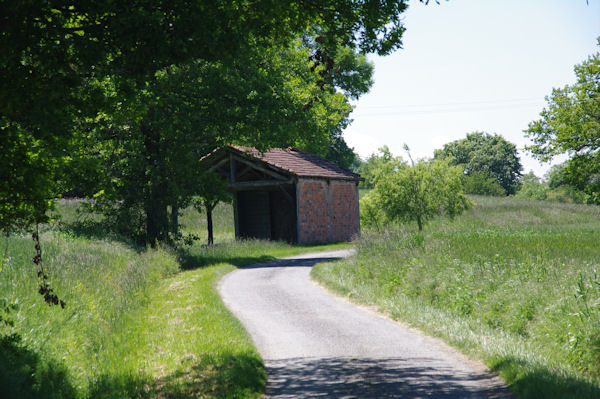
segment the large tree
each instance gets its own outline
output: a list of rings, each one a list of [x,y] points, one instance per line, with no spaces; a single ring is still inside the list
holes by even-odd
[[[86,118],[94,120],[105,108],[102,86],[88,85],[90,80],[103,82],[108,78],[115,86],[117,95],[124,99],[145,88],[158,72],[172,65],[181,65],[195,60],[228,64],[243,51],[267,41],[287,44],[301,33],[316,45],[312,60],[325,68],[320,84],[324,86],[337,78],[332,60],[336,58],[335,49],[345,46],[366,53],[387,54],[400,46],[403,29],[401,15],[407,6],[404,0],[291,2],[255,1],[187,1],[143,0],[135,2],[97,1],[70,2],[61,0],[37,1],[6,0],[0,3],[0,53],[0,80],[3,86],[0,95],[0,179],[0,228],[5,229],[28,224],[43,217],[47,201],[52,199],[57,192],[55,172],[69,152],[68,144],[79,121]]]
[[[484,132],[475,132],[467,134],[466,138],[446,144],[441,150],[436,150],[435,155],[436,159],[451,157],[453,165],[461,165],[466,176],[484,174],[495,179],[505,191],[506,195],[514,194],[518,186],[522,168],[517,152],[516,146],[497,134],[491,135]]]
[[[589,197],[587,202],[600,203],[600,52],[592,55],[585,61],[575,66],[576,83],[552,90],[551,95],[546,97],[547,105],[540,114],[541,118],[530,123],[525,133],[534,143],[527,148],[539,159],[547,161],[560,154],[568,154],[570,158],[561,173],[569,184],[578,189],[584,191]]]
[[[97,204],[115,225],[125,232],[151,244],[167,239],[170,232],[177,232],[177,210],[188,204],[194,195],[206,196],[202,189],[206,175],[199,163],[200,158],[218,146],[227,143],[250,145],[263,149],[273,146],[297,146],[322,154],[330,150],[330,141],[338,137],[333,134],[346,124],[351,108],[344,93],[353,90],[357,94],[371,76],[364,57],[354,53],[354,69],[367,71],[360,80],[352,74],[353,81],[362,85],[347,84],[343,93],[332,87],[321,87],[322,69],[305,62],[312,51],[297,41],[295,46],[257,46],[250,48],[228,63],[196,61],[186,65],[168,67],[160,71],[134,96],[130,96],[127,102],[115,101],[114,111],[91,123],[91,139],[84,149],[92,148],[91,158],[99,159],[104,179],[99,179],[102,195],[98,196]],[[109,82],[104,84],[108,93],[117,89]],[[213,201],[207,201],[208,208],[214,207]],[[350,71],[353,67],[348,63],[344,69]],[[93,149],[95,143],[102,143],[98,149]]]

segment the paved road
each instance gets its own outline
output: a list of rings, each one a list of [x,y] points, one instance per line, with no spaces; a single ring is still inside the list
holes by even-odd
[[[499,379],[495,377],[481,364],[468,359],[441,342],[375,313],[358,307],[330,294],[310,280],[309,273],[313,264],[349,255],[350,251],[335,251],[309,254],[252,266],[234,271],[220,281],[219,290],[226,304],[247,328],[264,360],[268,372],[267,396],[271,398],[444,398],[512,398]]]

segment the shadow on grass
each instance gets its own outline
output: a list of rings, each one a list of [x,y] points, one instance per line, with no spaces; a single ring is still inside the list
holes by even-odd
[[[61,231],[74,236],[90,239],[104,240],[109,239],[109,240],[119,242],[132,249],[138,252],[144,251],[146,247],[141,242],[138,242],[120,233],[102,221],[88,220],[83,221],[60,222],[58,226]]]
[[[265,390],[266,374],[262,361],[256,353],[250,353],[228,354],[216,356],[205,355],[199,359],[192,360],[190,365],[183,370],[155,381],[146,392],[149,397],[168,398],[196,398],[200,397],[221,398],[244,398],[261,397]]]
[[[90,387],[89,397],[96,399],[110,399],[133,398],[142,398],[151,397],[148,388],[152,382],[151,377],[140,374],[130,373],[132,374],[123,374],[117,375],[107,374],[103,374],[96,378]]]
[[[0,396],[4,399],[16,398],[20,399],[37,398],[75,398],[79,396],[75,387],[70,383],[67,368],[59,361],[44,359],[37,353],[24,346],[18,334],[0,336]]]
[[[275,257],[267,255],[259,255],[239,256],[239,254],[233,253],[196,254],[185,248],[181,248],[177,250],[178,257],[182,270],[191,270],[218,264],[223,263],[227,263],[237,267],[241,267],[257,263],[262,263],[274,260]]]
[[[591,379],[577,378],[565,375],[546,368],[537,367],[524,360],[510,357],[495,360],[491,366],[492,370],[500,374],[504,380],[508,383],[510,388],[519,398],[526,399],[542,399],[551,398],[555,399],[580,398],[600,398],[600,381],[594,383]]]

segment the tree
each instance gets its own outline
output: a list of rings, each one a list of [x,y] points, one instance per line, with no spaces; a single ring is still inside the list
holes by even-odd
[[[468,176],[476,172],[484,173],[494,178],[504,190],[506,195],[514,194],[518,187],[519,177],[521,176],[522,166],[518,157],[517,150],[515,145],[507,141],[501,136],[496,134],[492,135],[484,132],[475,132],[467,134],[466,138],[446,144],[441,150],[436,150],[435,157],[437,159],[448,157],[452,159],[452,164],[459,165],[464,168],[464,174]]]
[[[528,198],[538,200],[543,200],[547,199],[548,193],[548,185],[544,182],[531,171],[521,177],[521,183],[519,189],[516,193],[515,196],[519,198]]]
[[[385,145],[379,149],[379,154],[374,153],[369,156],[366,161],[360,164],[356,172],[362,176],[366,181],[360,183],[362,187],[371,189],[374,188],[377,183],[380,179],[397,170],[404,165],[404,161],[399,157],[394,157],[387,145]]]
[[[534,143],[526,148],[536,157],[543,161],[549,161],[555,156],[561,154],[569,154],[570,158],[564,168],[563,175],[571,186],[583,191],[588,195],[588,202],[600,204],[600,52],[590,56],[587,60],[575,66],[576,83],[557,89],[553,89],[551,95],[546,97],[547,106],[540,114],[541,118],[530,123],[525,133]],[[600,37],[597,42],[600,46]]]
[[[502,196],[507,193],[494,177],[487,173],[482,171],[476,171],[463,176],[464,193],[470,194],[490,196]]]
[[[226,143],[256,146],[260,149],[276,146],[294,146],[321,153],[328,150],[332,132],[341,131],[340,126],[345,126],[351,109],[346,96],[341,91],[320,87],[321,71],[306,63],[311,51],[298,43],[297,47],[276,45],[249,48],[228,64],[198,61],[186,65],[172,66],[160,71],[145,85],[145,89],[123,101],[116,101],[112,112],[91,123],[90,143],[84,148],[93,148],[94,143],[103,143],[89,156],[100,159],[103,195],[98,198],[96,209],[102,211],[110,222],[122,232],[150,245],[169,239],[169,234],[177,232],[177,211],[188,204],[194,196],[203,196],[209,212],[217,204],[201,189],[209,187],[199,164],[200,158],[217,147]],[[104,85],[108,96],[117,90],[111,82],[97,82]],[[358,68],[365,62],[364,57],[355,57]],[[362,81],[353,75],[355,81],[363,82],[372,76],[368,73]]]
[[[200,213],[203,209],[206,213],[207,223],[207,244],[212,246],[214,242],[213,227],[212,212],[219,202],[230,202],[232,198],[230,193],[226,189],[225,181],[215,173],[206,172],[202,181],[202,187],[198,188],[201,195],[195,199],[194,204],[195,207]]]
[[[411,157],[411,165],[403,164],[384,179],[378,179],[373,190],[362,199],[369,204],[369,209],[378,208],[389,221],[416,221],[420,232],[425,222],[437,215],[443,215],[452,218],[471,206],[471,201],[462,193],[462,167],[451,165],[450,159],[428,160],[420,160],[413,162]]]
[[[0,80],[3,86],[0,96],[0,127],[3,139],[0,143],[0,173],[4,183],[0,187],[0,228],[5,230],[12,227],[29,225],[45,214],[45,204],[53,199],[59,189],[54,183],[56,170],[69,153],[69,146],[79,119],[94,119],[105,110],[103,87],[88,84],[90,80],[103,82],[110,77],[122,101],[135,91],[143,91],[146,83],[152,80],[156,72],[173,65],[181,65],[195,60],[228,64],[248,48],[270,41],[289,44],[301,33],[317,45],[313,58],[324,70],[321,81],[322,86],[336,78],[332,60],[336,58],[335,49],[346,47],[365,53],[388,54],[400,46],[403,30],[401,15],[407,6],[403,0],[362,2],[350,0],[342,2],[330,0],[316,2],[228,1],[220,2],[208,1],[182,2],[147,0],[137,1],[134,7],[124,2],[93,1],[73,3],[56,0],[30,1],[7,0],[0,3],[0,53]],[[12,162],[11,153],[18,155],[21,162]]]

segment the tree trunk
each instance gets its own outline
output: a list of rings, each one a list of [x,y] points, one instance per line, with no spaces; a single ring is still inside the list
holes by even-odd
[[[419,231],[422,231],[422,221],[420,216],[417,216],[417,220]]]
[[[165,199],[166,189],[166,182],[160,177],[160,139],[159,134],[152,129],[141,123],[140,129],[144,137],[144,141],[147,183],[145,181],[144,198],[144,211],[146,218],[146,242],[155,247],[157,243],[165,240],[168,235],[168,216],[167,207]]]
[[[172,230],[175,235],[179,234],[178,233],[178,221],[179,211],[179,207],[175,205],[171,207],[171,220]]]
[[[215,205],[216,204],[210,204],[209,202],[205,202],[206,213],[207,217],[208,241],[208,245],[213,245],[214,242],[213,237],[213,226],[212,215],[212,211]]]

